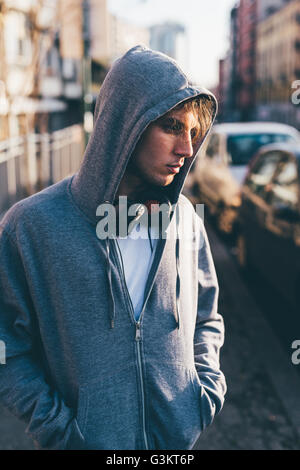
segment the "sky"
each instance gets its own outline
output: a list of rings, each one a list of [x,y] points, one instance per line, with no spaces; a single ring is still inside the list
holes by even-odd
[[[237,0],[108,0],[108,4],[109,10],[122,18],[142,26],[148,26],[169,20],[179,22],[186,27],[187,34],[188,54],[185,66],[185,71],[190,75],[191,79],[199,84],[209,88],[215,86],[218,82],[218,60],[224,56],[229,46],[229,30],[230,10],[237,2]]]

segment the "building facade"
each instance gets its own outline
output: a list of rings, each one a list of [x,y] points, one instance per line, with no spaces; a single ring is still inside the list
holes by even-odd
[[[230,34],[229,39],[230,43],[229,48],[223,63],[219,61],[219,95],[221,114],[218,118],[223,121],[234,121],[239,119],[238,103],[237,96],[239,84],[237,72],[237,59],[238,37],[238,7],[236,6],[230,11]]]
[[[237,106],[240,116],[240,120],[245,121],[253,119],[255,108],[255,94],[256,72],[255,68],[256,62],[255,58],[256,50],[256,35],[257,13],[257,0],[240,0],[237,15],[237,40],[236,63],[238,82],[238,87],[236,92]]]
[[[270,119],[291,124],[299,128],[300,124],[300,112],[299,107],[292,103],[291,97],[294,90],[292,86],[295,81],[300,79],[300,0],[292,0],[283,8],[277,11],[258,24],[257,31],[257,83],[256,94],[257,110],[256,115],[258,119],[268,120]]]
[[[64,126],[62,117],[68,110],[67,100],[69,94],[72,99],[75,93],[77,99],[80,93],[78,85],[79,76],[74,79],[70,77],[70,69],[62,58],[60,48],[60,32],[64,30],[64,26],[59,27],[62,16],[62,5],[64,1],[50,0],[43,2],[36,0],[2,0],[0,18],[1,23],[0,34],[1,53],[0,58],[0,98],[1,140],[34,132],[44,133],[51,129],[54,122],[54,130]]]
[[[145,46],[149,46],[150,34],[148,29],[131,23],[120,18],[112,14],[109,14],[109,40],[108,38],[110,60],[111,62],[124,54],[128,50],[138,44],[144,44]]]
[[[186,31],[183,25],[177,23],[169,22],[160,24],[154,25],[150,27],[150,47],[155,50],[162,52],[176,60],[183,68],[187,68],[188,64],[187,51],[187,42]]]

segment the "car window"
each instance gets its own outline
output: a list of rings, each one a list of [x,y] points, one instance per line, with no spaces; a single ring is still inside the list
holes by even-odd
[[[291,136],[286,134],[254,133],[256,134],[233,135],[229,135],[227,139],[227,151],[231,160],[231,165],[244,165],[248,163],[251,158],[258,150],[261,146],[272,143],[281,142],[294,142],[295,139]]]
[[[266,197],[265,187],[271,182],[276,169],[282,157],[282,153],[278,151],[273,151],[262,154],[258,159],[253,167],[250,171],[245,182],[252,192],[262,197]]]
[[[209,142],[207,147],[206,154],[208,157],[212,158],[219,153],[219,142],[220,140],[218,135],[216,134],[212,134]]]
[[[272,183],[272,189],[270,195],[270,203],[274,206],[279,208],[282,207],[288,208],[297,211],[298,205],[298,197],[299,185],[297,164],[295,159],[289,158],[280,162],[278,170],[276,174]]]

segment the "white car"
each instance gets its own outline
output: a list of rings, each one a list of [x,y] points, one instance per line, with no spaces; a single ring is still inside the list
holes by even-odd
[[[293,127],[283,124],[271,122],[248,122],[244,123],[224,123],[214,125],[212,130],[186,181],[185,193],[195,203],[204,203],[210,213],[216,217],[218,228],[225,233],[233,233],[237,210],[240,205],[240,189],[246,175],[249,161],[257,152],[260,147],[267,144],[279,142],[300,142],[300,133]]]

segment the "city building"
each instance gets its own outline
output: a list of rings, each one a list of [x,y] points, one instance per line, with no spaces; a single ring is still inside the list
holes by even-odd
[[[238,115],[236,93],[238,89],[239,85],[238,77],[237,72],[237,59],[238,37],[238,7],[234,6],[231,11],[230,16],[230,46],[228,54],[229,56],[229,74],[228,95],[228,99],[227,114],[228,120],[232,121],[238,119]]]
[[[93,61],[104,66],[108,66],[111,61],[111,55],[109,42],[110,38],[109,23],[109,18],[110,14],[107,7],[107,0],[90,0],[90,16],[89,20],[90,22],[90,42],[90,54]]]
[[[216,89],[216,97],[218,101],[218,113],[217,117],[218,121],[222,122],[225,118],[226,110],[226,95],[227,87],[225,75],[225,65],[226,58],[225,60],[224,58],[219,60],[219,70],[218,68],[219,74],[218,85]]]
[[[49,0],[46,6],[35,0],[1,0],[0,5],[0,116],[1,123],[0,140],[23,134],[32,130],[36,122],[35,116],[44,110],[53,109],[60,109],[64,106],[55,100],[50,103],[46,100],[41,101],[38,95],[37,73],[41,58],[41,49],[50,37],[46,32],[49,25],[48,19],[53,22],[55,14],[55,0]]]
[[[230,24],[229,47],[224,62],[219,63],[220,70],[219,71],[219,103],[221,114],[219,112],[219,121],[234,121],[239,119],[239,115],[237,98],[239,83],[237,72],[237,59],[238,37],[238,24],[237,20],[238,16],[238,7],[234,6],[230,13]]]
[[[150,27],[150,47],[155,50],[162,52],[176,60],[183,68],[187,68],[188,64],[187,51],[187,40],[186,31],[184,26],[180,24],[171,22],[164,22],[166,23],[154,25]]]
[[[248,121],[253,119],[255,111],[255,95],[256,73],[255,67],[256,63],[255,59],[256,49],[256,36],[257,14],[257,0],[240,0],[237,13],[237,38],[236,65],[238,86],[236,92],[236,101],[239,114],[240,120],[244,121]]]
[[[150,34],[148,28],[143,27],[129,22],[112,14],[109,14],[109,40],[108,38],[110,62],[111,62],[124,54],[128,50],[138,44],[142,44],[149,47]]]
[[[72,116],[76,117],[76,112],[82,114],[83,111],[89,109],[91,113],[99,90],[107,72],[111,60],[109,48],[109,14],[107,8],[107,0],[60,0],[61,16],[60,20],[59,39],[61,62],[61,73],[64,83],[64,96],[68,101],[68,106],[73,106]],[[76,100],[83,101],[84,109],[75,102]]]
[[[257,83],[256,98],[257,106],[256,115],[258,119],[270,120],[275,120],[293,125],[300,128],[300,107],[292,103],[293,83],[300,78],[300,0],[292,0],[283,8],[277,11],[258,24],[257,29],[257,61],[256,65],[257,73]]]
[[[262,86],[262,78],[268,67],[264,64],[264,59],[257,57],[257,54],[262,54],[262,50],[268,49],[269,45],[265,44],[261,36],[264,26],[260,26],[280,12],[290,4],[293,0],[241,0],[232,8],[230,16],[230,45],[220,72],[220,78],[224,82],[219,84],[220,96],[221,101],[220,106],[222,113],[219,118],[226,121],[235,120],[252,120],[267,115],[265,106],[261,106],[261,102],[256,103],[257,99],[261,100]],[[277,30],[275,27],[274,31],[277,43],[281,43],[280,32],[277,36]],[[276,62],[277,52],[272,60]],[[264,83],[263,90],[267,80],[263,79]],[[257,43],[259,34],[259,46]],[[260,78],[256,77],[259,72]],[[259,65],[260,70],[256,71]],[[259,107],[259,113],[256,112]]]

